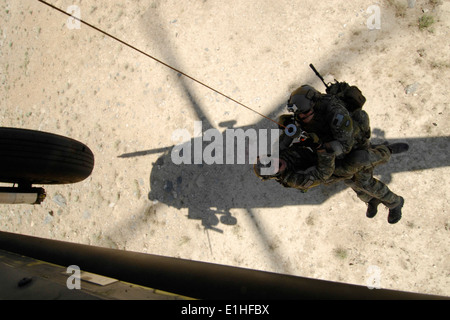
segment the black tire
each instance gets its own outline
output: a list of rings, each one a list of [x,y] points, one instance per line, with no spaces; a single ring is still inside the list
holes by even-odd
[[[5,182],[27,184],[66,184],[75,183],[83,180],[91,175],[94,165],[94,157],[92,152],[87,146],[80,142],[66,137],[54,134],[38,131],[23,129],[0,127],[0,181]]]

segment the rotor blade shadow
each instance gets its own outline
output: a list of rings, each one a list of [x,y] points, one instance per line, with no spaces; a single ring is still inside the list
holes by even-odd
[[[171,41],[169,33],[163,23],[158,11],[154,8],[150,7],[144,14],[141,23],[143,33],[149,38],[158,40],[157,43],[166,43]],[[180,85],[182,92],[186,95],[197,118],[199,120],[203,122],[206,128],[213,128],[212,123],[205,113],[203,108],[196,98],[188,83],[188,79],[181,74],[178,74],[178,84]],[[166,57],[168,64],[173,65],[178,60],[171,45],[164,45],[159,48],[163,56]]]
[[[264,252],[269,252],[270,256],[270,262],[272,266],[272,269],[279,273],[291,274],[292,272],[287,265],[282,256],[278,253],[276,249],[278,245],[274,240],[270,241],[268,240],[272,238],[267,234],[262,221],[258,218],[258,214],[251,208],[248,208],[244,210],[247,211],[248,217],[254,222],[251,224],[257,232],[255,232],[259,235],[262,245],[268,249]]]

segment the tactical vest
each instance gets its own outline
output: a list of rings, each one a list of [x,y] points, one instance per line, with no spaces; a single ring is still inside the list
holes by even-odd
[[[334,97],[341,101],[342,103],[348,111],[353,121],[353,125],[355,144],[353,149],[363,149],[369,147],[371,134],[370,123],[368,114],[362,109],[366,99],[361,92],[356,86],[351,86],[344,82],[336,82],[328,87],[326,91],[328,93],[323,97]]]
[[[301,125],[303,130],[307,132],[312,132],[317,134],[323,142],[327,142],[335,140],[331,127],[329,125],[332,119],[329,117],[332,115],[331,110],[336,110],[336,108],[346,109],[343,103],[338,100],[335,96],[327,94],[321,94],[316,101],[314,108],[314,116],[312,120],[308,123],[304,123]]]

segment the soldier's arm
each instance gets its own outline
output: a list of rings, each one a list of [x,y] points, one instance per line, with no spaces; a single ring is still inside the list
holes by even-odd
[[[321,183],[324,182],[330,178],[334,172],[335,168],[335,159],[336,157],[334,153],[329,153],[324,150],[317,150],[318,161],[317,165],[310,168],[308,173],[309,175],[309,180],[317,181]]]
[[[302,189],[307,189],[318,185],[324,182],[330,178],[334,171],[335,167],[335,156],[333,153],[329,153],[324,150],[318,150],[317,153],[318,158],[318,162],[316,166],[311,167],[303,171],[291,172],[285,174],[282,178],[283,182],[290,187]]]
[[[342,106],[338,106],[331,114],[329,119],[331,129],[334,139],[333,141],[327,142],[326,147],[331,151],[337,156],[349,153],[352,149],[354,143],[353,134],[353,122],[351,117],[348,111]]]

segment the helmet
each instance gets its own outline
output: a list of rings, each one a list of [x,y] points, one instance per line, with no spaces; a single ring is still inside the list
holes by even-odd
[[[289,111],[298,114],[306,113],[313,108],[315,101],[320,94],[316,89],[311,86],[307,85],[303,85],[295,90],[291,95],[288,101],[287,107]]]

